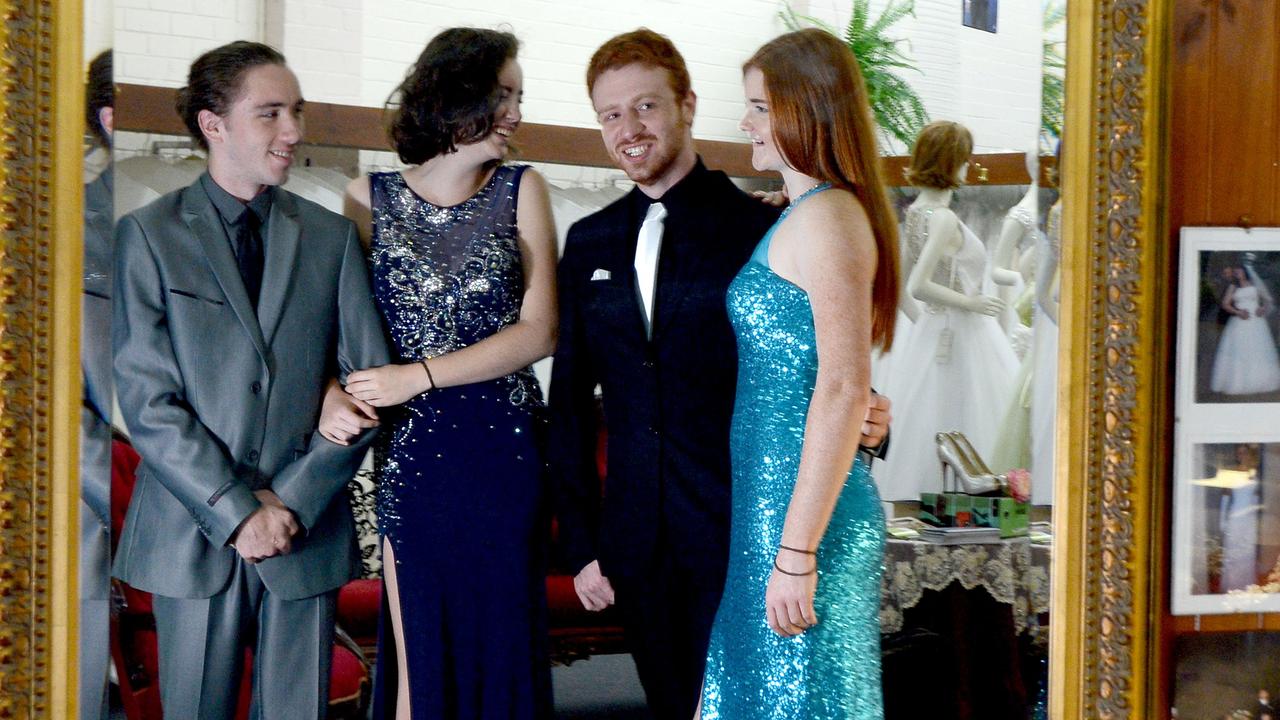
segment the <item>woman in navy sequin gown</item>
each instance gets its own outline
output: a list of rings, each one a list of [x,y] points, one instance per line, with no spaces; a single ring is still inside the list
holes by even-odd
[[[884,193],[864,85],[852,53],[834,37],[816,29],[787,34],[763,46],[743,67],[747,107],[741,126],[752,139],[754,168],[780,172],[792,202],[730,286],[727,302],[738,343],[739,373],[731,436],[733,487],[729,569],[725,591],[712,632],[700,715],[706,720],[882,718],[878,617],[884,526],[878,494],[865,460],[857,456],[861,423],[869,402],[870,353],[873,343],[887,349],[892,340],[897,292],[896,222]]]
[[[397,359],[394,364],[351,373],[346,390],[355,398],[384,411],[376,463],[378,520],[382,535],[388,616],[381,632],[374,718],[549,718],[551,710],[545,615],[543,452],[540,443],[544,401],[529,364],[551,353],[555,339],[555,235],[545,181],[527,167],[500,164],[520,119],[521,71],[515,60],[516,38],[508,33],[456,27],[433,38],[393,98],[392,141],[409,170],[371,174],[350,184],[347,204],[358,225],[371,229],[369,248],[374,290]]]

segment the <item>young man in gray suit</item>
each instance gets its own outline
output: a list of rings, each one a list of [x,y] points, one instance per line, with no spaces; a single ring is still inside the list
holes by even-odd
[[[122,218],[117,227],[113,326],[114,370],[121,408],[142,461],[113,568],[117,577],[154,595],[164,713],[171,718],[233,718],[246,645],[255,648],[253,718],[319,718],[325,716],[336,590],[356,574],[358,563],[351,513],[344,491],[372,437],[369,431],[346,447],[333,444],[315,432],[328,378],[390,361],[354,224],[281,188],[303,134],[301,91],[279,52],[258,43],[237,42],[209,51],[194,62],[177,106],[197,142],[208,151],[208,171],[196,182]]]
[[[80,415],[80,570],[79,684],[81,720],[104,720],[109,717],[108,696],[110,571],[110,498],[112,427],[110,267],[112,254],[113,200],[113,175],[109,160],[113,122],[112,51],[106,49],[91,61],[86,90],[87,125],[95,139],[95,148],[109,157],[107,167],[84,188],[83,276],[81,326],[82,403]]]

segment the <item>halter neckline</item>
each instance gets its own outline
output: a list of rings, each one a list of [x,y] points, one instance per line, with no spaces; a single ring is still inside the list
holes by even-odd
[[[779,217],[779,221],[784,218],[800,203],[807,198],[817,193],[832,187],[831,182],[822,182],[806,191],[797,197],[784,209]]]

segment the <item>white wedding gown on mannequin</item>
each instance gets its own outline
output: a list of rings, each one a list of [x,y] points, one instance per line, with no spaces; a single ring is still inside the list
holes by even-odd
[[[1008,338],[995,317],[930,303],[921,303],[922,314],[893,347],[892,366],[885,369],[884,391],[893,403],[892,447],[886,462],[876,464],[875,476],[884,501],[918,500],[920,492],[941,491],[942,479],[933,439],[938,431],[961,430],[984,457],[989,457],[996,443],[998,426],[1013,389],[1018,362]],[[957,253],[939,262],[932,281],[966,295],[980,294],[986,269],[986,253],[983,243],[961,222],[963,244]],[[906,220],[906,261],[913,266],[927,243],[929,217],[937,206],[909,207]]]
[[[1031,454],[1032,505],[1047,505],[1053,502],[1056,445],[1055,428],[1057,408],[1059,325],[1038,301],[1034,307],[1033,328],[1033,370],[1031,408]],[[1058,272],[1061,254],[1061,204],[1057,203],[1050,210],[1046,234],[1038,251],[1045,268],[1054,270],[1036,280],[1050,285],[1044,291],[1053,292],[1051,287]]]
[[[1272,392],[1280,389],[1280,357],[1266,318],[1256,315],[1260,305],[1258,288],[1255,284],[1236,288],[1232,296],[1232,305],[1249,313],[1248,319],[1233,315],[1228,320],[1219,339],[1212,372],[1210,389],[1218,393],[1237,395]]]

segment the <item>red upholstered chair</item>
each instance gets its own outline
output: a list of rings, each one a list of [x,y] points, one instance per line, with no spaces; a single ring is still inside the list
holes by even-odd
[[[379,616],[382,598],[382,579],[376,578],[359,578],[348,583],[339,592],[336,614],[338,624],[346,631],[353,642],[362,649],[366,657],[373,659],[376,655]]]
[[[553,662],[566,665],[592,655],[626,652],[622,628],[615,608],[611,607],[601,612],[589,612],[582,604],[573,588],[573,576],[566,570],[553,567],[546,580],[549,617],[550,652]],[[603,411],[597,398],[597,419],[599,430],[597,434],[596,459],[597,471],[603,487],[607,472],[607,435],[603,421]],[[557,528],[553,518],[552,527],[553,543]]]
[[[111,625],[111,653],[119,680],[123,709],[128,720],[162,720],[159,671],[155,625],[150,595],[114,580]],[[370,685],[370,666],[358,647],[339,627],[335,641],[330,676],[329,717],[335,720],[364,719]],[[122,436],[112,442],[112,538],[118,538],[132,492],[139,456]],[[246,673],[240,689],[238,718],[247,718],[251,687],[250,675]],[[252,667],[253,653],[246,649],[246,667]],[[373,613],[376,634],[376,606]]]

